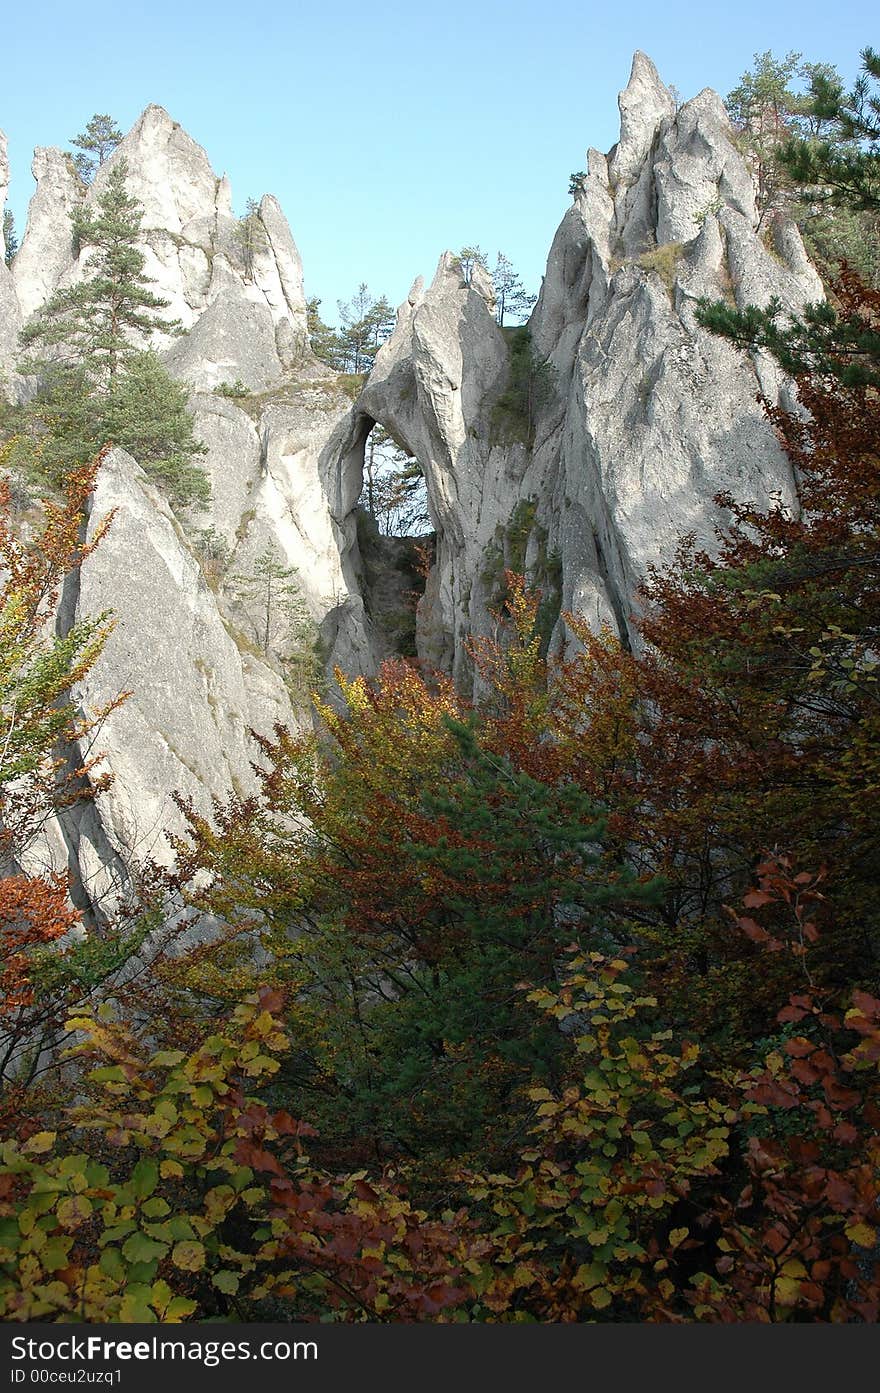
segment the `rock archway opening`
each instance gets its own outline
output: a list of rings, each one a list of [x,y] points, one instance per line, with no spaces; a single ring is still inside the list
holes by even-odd
[[[429,510],[426,482],[421,464],[381,423],[363,419],[358,430],[358,444],[363,440],[362,483],[355,510],[363,598],[381,655],[417,656],[416,633],[416,612],[424,591],[433,556],[435,533]]]
[[[434,531],[429,512],[427,491],[423,469],[418,460],[380,423],[375,422],[367,435],[364,445],[362,488],[357,504],[372,520],[381,536],[391,538],[423,537]]]

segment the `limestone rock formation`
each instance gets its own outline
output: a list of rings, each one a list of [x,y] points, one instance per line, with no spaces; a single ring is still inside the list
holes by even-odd
[[[104,652],[79,693],[86,708],[98,706],[122,687],[135,695],[109,716],[99,736],[99,746],[107,750],[115,781],[100,805],[105,828],[124,856],[163,855],[162,834],[174,821],[168,795],[172,789],[193,798],[202,811],[209,811],[208,795],[250,791],[253,786],[251,725],[270,731],[275,720],[291,720],[290,704],[281,677],[236,643],[170,508],[130,455],[114,450],[101,470],[91,506],[89,534],[111,510],[114,518],[104,540],[82,569],[74,613],[95,614],[112,608],[117,624]]]
[[[456,258],[445,252],[429,287],[417,278],[356,402],[309,352],[300,257],[276,200],[264,197],[242,238],[226,180],[215,175],[205,153],[160,107],[149,106],[87,190],[59,151],[36,152],[37,187],[12,278],[0,270],[0,306],[9,305],[8,325],[30,317],[58,285],[73,283],[85,270],[70,246],[69,214],[79,200],[95,201],[113,161],[128,160],[128,188],[144,206],[143,243],[150,273],[185,332],[156,338],[170,370],[187,383],[213,489],[209,508],[175,515],[133,460],[115,451],[99,482],[91,516],[118,509],[109,535],[68,590],[58,622],[112,608],[118,629],[80,695],[87,706],[129,687],[135,695],[107,721],[100,739],[117,782],[96,806],[51,828],[44,853],[66,856],[86,898],[118,881],[139,854],[169,855],[161,831],[176,824],[171,792],[183,792],[207,812],[211,796],[252,788],[255,747],[248,732],[305,719],[304,687],[322,665],[369,673],[384,649],[370,622],[356,525],[366,440],[377,421],[421,464],[436,534],[435,558],[417,616],[420,656],[469,680],[465,635],[490,631],[506,567],[525,571],[544,592],[543,623],[551,648],[572,642],[560,615],[568,609],[632,638],[638,581],[650,563],[667,559],[685,531],[711,546],[720,515],[713,496],[723,488],[763,505],[776,493],[795,507],[794,480],[755,396],[788,399],[789,387],[766,356],[744,354],[699,328],[694,310],[700,296],[763,304],[774,294],[793,309],[823,293],[794,227],[756,211],[751,175],[735,146],[720,98],[705,90],[679,110],[649,59],[638,53],[620,103],[621,139],[607,156],[590,149],[585,177],[553,240],[538,302],[525,329],[498,328],[491,280],[476,267],[468,285]]]
[[[261,200],[244,240],[226,179],[217,177],[203,151],[161,107],[150,106],[86,188],[61,151],[37,151],[33,167],[37,185],[13,275],[0,270],[0,309],[7,296],[8,363],[13,363],[19,323],[31,317],[55,290],[87,275],[88,253],[77,256],[71,242],[71,212],[80,205],[94,206],[115,163],[126,159],[126,187],[143,208],[141,245],[149,274],[183,332],[158,333],[155,340],[171,371],[194,389],[191,404],[213,490],[209,507],[176,513],[131,457],[114,450],[100,472],[91,519],[115,510],[113,525],[96,554],[69,583],[57,621],[62,630],[82,614],[113,610],[117,624],[106,651],[78,693],[85,707],[98,706],[123,688],[133,694],[103,725],[99,742],[115,782],[96,804],[65,813],[34,850],[35,866],[67,865],[81,907],[120,887],[133,861],[171,854],[165,833],[182,825],[171,795],[180,792],[208,813],[212,797],[254,788],[252,730],[271,735],[274,724],[307,720],[309,687],[328,660],[367,670],[375,663],[354,569],[354,520],[339,510],[334,432],[346,427],[351,401],[309,352],[300,258],[281,209],[271,194]],[[259,585],[260,566],[274,570],[275,592],[268,601]],[[211,390],[225,383],[246,394],[231,399]]]
[[[143,208],[141,245],[156,292],[168,301],[167,317],[193,336],[184,344],[171,333],[157,334],[155,346],[169,351],[169,366],[185,381],[202,390],[237,380],[258,391],[280,381],[287,370],[310,357],[300,257],[276,199],[265,196],[255,217],[252,255],[243,248],[227,179],[216,175],[204,150],[160,106],[150,105],[99,170],[91,187],[83,186],[68,156],[57,150],[37,150],[32,168],[38,185],[29,209],[27,229],[12,269],[23,320],[29,319],[58,287],[74,283],[87,272],[88,249],[77,255],[71,241],[70,215],[78,205],[93,208],[115,164],[124,159],[129,167],[125,187]]]
[[[38,185],[29,205],[26,229],[11,269],[22,318],[25,323],[49,297],[74,262],[71,217],[82,202],[83,189],[70,157],[53,148],[36,148],[31,169]]]
[[[794,226],[761,227],[750,174],[734,145],[723,105],[713,92],[704,91],[679,110],[647,56],[636,53],[629,84],[620,97],[621,137],[608,157],[589,151],[586,176],[555,237],[538,301],[528,325],[530,348],[497,328],[485,298],[466,286],[447,253],[429,290],[416,283],[356,405],[349,448],[353,454],[372,419],[380,422],[422,461],[437,535],[437,561],[420,612],[423,653],[465,673],[462,633],[487,629],[504,564],[525,565],[556,610],[570,609],[631,636],[637,584],[649,563],[669,559],[679,536],[692,531],[709,546],[720,517],[713,496],[723,488],[764,505],[775,492],[795,506],[793,478],[755,396],[761,390],[774,399],[788,389],[773,365],[760,355],[747,356],[700,328],[694,314],[699,296],[765,305],[772,294],[794,309],[823,294]],[[519,416],[510,410],[512,355],[531,352],[526,391],[520,382]],[[563,626],[557,621],[552,642],[564,643]]]

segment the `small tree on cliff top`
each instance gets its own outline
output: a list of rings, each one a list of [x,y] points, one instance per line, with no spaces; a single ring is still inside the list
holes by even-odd
[[[84,183],[90,184],[97,168],[101,166],[124,137],[112,117],[106,114],[95,114],[88,123],[84,132],[80,134],[71,142],[79,152],[74,158],[76,169]]]

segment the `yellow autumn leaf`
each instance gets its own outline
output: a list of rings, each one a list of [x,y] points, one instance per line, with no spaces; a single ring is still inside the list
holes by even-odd
[[[775,1298],[780,1305],[790,1306],[795,1304],[799,1297],[801,1288],[801,1283],[799,1278],[781,1275],[777,1278],[774,1284]]]
[[[845,1234],[851,1241],[865,1248],[873,1248],[877,1237],[876,1230],[865,1222],[861,1221],[845,1227]]]
[[[61,1200],[56,1209],[58,1221],[64,1229],[74,1229],[91,1217],[92,1211],[92,1205],[88,1198],[81,1194],[75,1194]]]
[[[26,1154],[31,1155],[42,1154],[50,1150],[54,1145],[56,1138],[56,1133],[52,1131],[42,1131],[33,1135],[23,1144],[22,1151]]]
[[[205,1249],[201,1243],[193,1240],[184,1240],[175,1244],[171,1255],[173,1263],[181,1270],[195,1272],[201,1270],[205,1263]]]

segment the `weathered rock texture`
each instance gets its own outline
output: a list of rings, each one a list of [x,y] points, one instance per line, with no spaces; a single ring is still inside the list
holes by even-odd
[[[710,545],[720,514],[712,498],[721,488],[764,504],[775,491],[796,505],[791,472],[755,399],[759,389],[775,400],[789,389],[768,360],[743,354],[699,328],[694,309],[700,296],[762,304],[775,294],[793,308],[822,294],[794,227],[760,225],[749,172],[735,148],[720,99],[706,90],[678,110],[649,60],[638,53],[621,104],[621,139],[607,157],[590,150],[586,176],[555,237],[528,335],[495,323],[493,286],[478,267],[467,285],[456,258],[445,252],[430,287],[417,279],[355,405],[308,350],[300,258],[275,199],[263,198],[247,249],[237,234],[228,183],[214,174],[204,153],[159,106],[148,108],[111,159],[129,161],[128,189],[141,201],[148,268],[185,333],[157,336],[168,366],[194,389],[192,404],[213,488],[210,509],[176,516],[133,461],[117,451],[103,471],[92,516],[117,508],[111,531],[67,596],[60,621],[112,607],[119,620],[108,649],[82,690],[86,705],[129,687],[135,695],[107,721],[101,740],[117,781],[96,812],[55,830],[84,885],[121,875],[132,856],[169,854],[160,833],[175,821],[171,791],[183,792],[208,811],[211,795],[253,786],[251,726],[267,733],[275,720],[297,720],[296,682],[314,658],[369,672],[383,650],[365,609],[356,524],[366,439],[379,421],[423,466],[436,534],[436,557],[419,610],[417,637],[422,656],[468,679],[464,635],[488,630],[507,566],[526,570],[545,593],[544,622],[551,646],[568,640],[560,614],[567,608],[632,638],[636,585],[649,563],[667,558],[684,531]],[[108,169],[85,191],[60,151],[38,151],[33,165],[38,184],[12,279],[0,272],[0,306],[15,286],[10,319],[30,317],[55,289],[85,273],[70,246],[69,215],[78,200],[94,201]],[[267,564],[288,575],[270,599],[257,583]],[[511,393],[511,364],[532,362],[523,391]],[[210,389],[238,380],[251,394],[233,400]]]
[[[12,269],[22,317],[28,320],[59,286],[75,283],[87,273],[89,249],[76,256],[71,238],[71,215],[77,206],[94,207],[113,167],[123,158],[128,164],[127,190],[142,205],[142,249],[146,257],[146,273],[154,280],[156,292],[168,301],[167,318],[189,333],[185,340],[158,333],[155,346],[168,350],[169,364],[182,379],[203,390],[237,380],[260,392],[281,380],[287,370],[309,357],[301,262],[278,202],[269,195],[261,201],[251,236],[251,253],[243,245],[227,179],[216,176],[205,152],[160,106],[150,105],[99,171],[89,189],[83,186],[68,155],[58,150],[36,150],[32,167],[38,186],[30,204],[26,233]]]
[[[774,294],[794,308],[823,294],[794,227],[760,228],[750,174],[734,145],[721,99],[707,89],[678,110],[649,59],[637,53],[628,86],[620,96],[621,138],[607,158],[591,149],[586,178],[554,239],[540,296],[529,324],[539,400],[530,420],[499,411],[498,398],[508,382],[510,338],[495,325],[487,292],[476,280],[468,287],[448,253],[427,291],[417,280],[356,406],[345,470],[355,471],[359,446],[370,420],[379,421],[422,461],[437,532],[437,562],[420,610],[422,652],[463,674],[467,664],[460,640],[467,630],[486,630],[504,563],[524,563],[552,603],[631,636],[636,587],[649,562],[668,559],[680,535],[691,530],[710,545],[720,515],[713,496],[722,488],[764,504],[777,491],[794,504],[792,474],[755,399],[759,388],[773,399],[787,389],[770,362],[743,354],[698,327],[694,309],[699,296],[763,304]],[[562,623],[557,622],[552,641],[563,643]]]
[[[94,205],[114,164],[127,160],[126,188],[143,206],[141,243],[148,273],[183,332],[156,333],[154,344],[173,373],[193,388],[191,403],[212,486],[211,506],[174,513],[134,460],[115,450],[101,470],[91,517],[116,511],[108,536],[69,587],[57,621],[63,629],[81,615],[113,610],[117,624],[108,648],[79,693],[85,706],[96,706],[123,688],[133,695],[103,726],[99,742],[116,781],[96,807],[65,816],[33,853],[39,864],[66,859],[82,902],[117,887],[132,860],[170,855],[165,832],[182,826],[171,795],[180,792],[208,813],[212,797],[254,789],[252,730],[271,735],[273,725],[307,719],[308,686],[328,660],[367,670],[375,663],[355,574],[353,500],[340,510],[334,431],[346,429],[351,400],[310,354],[300,257],[278,202],[269,194],[262,199],[244,244],[226,180],[215,175],[204,151],[158,106],[147,109],[87,189],[61,151],[36,151],[33,168],[37,182],[23,242],[10,272],[0,270],[0,310],[9,301],[5,347],[12,364],[19,323],[34,315],[56,289],[88,275],[88,251],[74,255],[70,216],[78,205]],[[243,385],[251,394],[231,399],[211,391],[222,383]],[[260,565],[275,571],[271,596],[259,584]],[[0,193],[8,167],[0,162]]]

